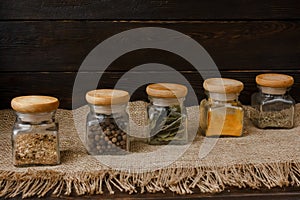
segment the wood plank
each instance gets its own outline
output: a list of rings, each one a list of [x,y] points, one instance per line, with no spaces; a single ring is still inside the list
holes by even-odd
[[[234,188],[229,188],[223,192],[214,194],[206,194],[200,193],[196,191],[192,194],[182,195],[177,195],[171,192],[150,194],[149,193],[143,194],[136,194],[130,195],[122,193],[118,193],[114,195],[105,195],[103,199],[132,200],[154,200],[158,199],[175,200],[184,199],[195,200],[199,199],[200,200],[248,200],[259,200],[263,199],[278,200],[295,200],[300,198],[299,188],[293,187],[287,187],[285,188],[274,188],[270,189],[254,190],[247,188],[240,189]],[[94,195],[90,196],[84,196],[80,199],[99,199],[100,195]],[[78,199],[78,197],[65,197],[62,199]]]
[[[119,1],[107,0],[96,1],[90,0],[81,1],[69,0],[29,0],[25,1],[19,0],[2,0],[0,9],[1,13],[1,19],[36,19],[94,19],[106,20],[115,19],[130,19],[139,20],[143,19],[150,20],[185,20],[214,19],[299,19],[300,7],[298,0],[271,0],[243,0],[239,1],[233,0],[212,0],[208,1],[190,0],[183,1],[177,0],[150,0],[117,0]]]
[[[76,76],[75,72],[70,73],[54,72],[41,73],[39,72],[29,72],[25,73],[21,72],[12,73],[6,72],[8,73],[0,73],[0,86],[1,102],[0,109],[10,108],[10,102],[12,98],[17,96],[34,94],[47,95],[58,97],[61,103],[60,107],[70,109],[72,108],[72,96],[73,86]],[[246,71],[228,72],[224,71],[221,73],[222,77],[234,78],[245,83],[245,90],[240,94],[240,99],[243,104],[250,104],[250,98],[251,94],[257,91],[255,80],[255,76],[263,71],[248,72]],[[204,91],[202,86],[203,80],[200,74],[195,72],[180,72],[191,84],[197,96],[199,101],[205,97]],[[108,72],[103,75],[98,84],[98,88],[113,88],[117,82],[124,73],[120,72]],[[87,91],[96,88],[89,88],[87,81],[82,87],[77,94],[73,97],[74,108],[87,104],[84,98]],[[295,83],[291,91],[291,94],[296,101],[300,103],[300,97],[299,93],[300,89],[300,70],[296,71],[290,71],[287,73],[295,77]],[[147,100],[147,96],[145,90],[146,85],[141,85],[133,94],[130,101],[143,100]],[[121,89],[131,88],[132,84],[136,84],[144,77],[142,73],[134,73],[133,76],[137,78],[133,80],[127,80],[125,84],[121,85]],[[82,73],[81,76],[90,81],[98,79],[102,73],[88,72],[90,73]],[[162,76],[167,77],[169,72],[152,72],[146,75],[153,77]],[[186,103],[188,106],[193,105],[191,93],[190,91],[187,98]],[[174,82],[178,81],[174,78]]]
[[[220,193],[212,194],[208,194],[200,193],[195,189],[193,194],[181,195],[177,195],[169,191],[165,193],[156,193],[132,194],[130,195],[126,193],[122,192],[116,192],[113,196],[106,193],[102,195],[90,195],[78,196],[74,195],[68,196],[63,196],[59,197],[48,195],[45,199],[56,200],[66,200],[93,199],[102,199],[125,200],[153,200],[157,199],[176,200],[182,199],[197,200],[197,199],[202,200],[255,200],[259,200],[263,199],[270,200],[295,200],[300,198],[299,188],[290,186],[292,187],[277,188],[273,188],[269,189],[264,188],[259,190],[257,190],[246,188],[240,189],[231,187]],[[40,198],[33,197],[32,200],[37,200]],[[13,199],[23,199],[19,196]],[[3,199],[5,198],[0,198],[0,200]]]
[[[104,40],[120,32],[131,29],[141,27],[162,27],[176,30],[188,35],[201,44],[209,53],[221,70],[237,70],[241,69],[254,70],[268,69],[277,70],[287,69],[288,70],[296,70],[300,68],[300,21],[284,22],[286,21],[255,21],[249,22],[245,21],[233,22],[220,21],[206,22],[201,21],[185,22],[118,22],[88,21],[44,21],[40,22],[34,21],[18,22],[20,21],[6,22],[1,21],[0,24],[0,71],[69,71],[76,72],[87,55],[93,48]],[[133,66],[149,62],[154,62],[166,64],[170,66],[174,66],[177,70],[193,70],[190,64],[178,56],[169,52],[147,49],[132,52],[124,55],[111,64],[109,71],[123,71]],[[175,43],[181,38],[170,38],[170,42]]]

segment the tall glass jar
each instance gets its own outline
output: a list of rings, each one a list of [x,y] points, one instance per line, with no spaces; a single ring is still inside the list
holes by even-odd
[[[56,165],[60,163],[59,139],[58,128],[58,124],[55,120],[55,113],[59,105],[59,102],[57,98],[46,96],[23,96],[12,99],[11,104],[12,108],[16,111],[16,121],[13,128],[12,139],[12,143],[13,165],[18,166],[50,165]]]
[[[155,84],[152,84],[147,87],[146,91],[149,97],[150,103],[147,109],[149,122],[149,144],[155,145],[176,144],[186,144],[188,139],[187,132],[187,113],[184,104],[185,97],[187,93],[187,88],[184,86],[179,84],[165,83],[159,83]]]
[[[221,78],[211,78],[204,81],[203,85],[207,95],[207,99],[202,100],[200,106],[200,127],[203,135],[208,136],[216,137],[221,136],[231,136],[235,137],[242,136],[243,130],[243,120],[244,114],[243,109],[241,104],[238,100],[239,93],[243,90],[243,83],[239,81],[233,79]]]
[[[259,92],[252,95],[252,99],[251,103],[254,110],[251,114],[251,119],[254,125],[261,129],[268,128],[292,128],[294,125],[294,114],[295,102],[292,97],[288,93],[292,84],[293,86],[294,81],[293,77],[287,75],[281,74],[272,74],[261,74],[256,77],[256,82],[259,88]]]
[[[106,89],[100,89],[98,90],[89,91],[86,95],[86,99],[89,104],[90,111],[87,117],[86,128],[86,134],[85,141],[88,152],[92,155],[118,155],[127,153],[130,149],[129,139],[127,134],[129,126],[129,117],[126,111],[127,104],[130,98],[128,92],[120,90]]]

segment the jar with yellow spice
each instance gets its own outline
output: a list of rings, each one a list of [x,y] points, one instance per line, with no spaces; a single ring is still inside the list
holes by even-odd
[[[203,85],[206,92],[208,98],[201,101],[200,108],[200,127],[202,131],[203,135],[208,136],[214,137],[225,136],[233,136],[235,137],[242,136],[243,130],[243,124],[244,112],[241,104],[238,100],[239,93],[243,90],[243,83],[239,81],[233,79],[223,78],[211,78],[204,81]]]

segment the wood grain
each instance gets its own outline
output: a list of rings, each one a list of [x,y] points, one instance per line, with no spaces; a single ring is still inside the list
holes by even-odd
[[[239,189],[237,188],[231,187],[220,193],[212,194],[206,194],[200,193],[195,189],[193,194],[181,195],[177,195],[167,190],[165,193],[155,193],[133,194],[129,195],[124,192],[117,192],[111,196],[107,193],[100,195],[94,195],[76,196],[74,195],[57,197],[48,195],[45,199],[56,200],[66,200],[89,199],[93,200],[96,199],[119,200],[154,200],[158,199],[175,200],[183,199],[194,200],[229,200],[259,200],[263,199],[278,200],[298,200],[300,195],[299,188],[295,187],[271,188],[272,189],[263,188],[259,190],[256,190],[248,188]],[[23,199],[19,196],[13,199]],[[40,198],[29,198],[32,199],[37,200]],[[5,198],[0,198],[1,199]]]
[[[112,0],[102,0],[98,1],[88,0],[81,1],[75,0],[29,0],[25,1],[19,0],[1,0],[1,19],[11,20],[22,19],[38,20],[51,19],[89,19],[94,20],[129,19],[140,20],[138,19],[157,20],[185,20],[214,19],[299,19],[300,7],[298,0],[248,0],[212,0],[208,1],[202,0],[167,0],[120,0],[116,1]]]
[[[10,102],[12,98],[21,95],[30,95],[34,94],[55,96],[61,101],[60,107],[70,109],[72,108],[72,100],[73,100],[73,109],[86,104],[85,97],[86,92],[96,88],[87,88],[90,86],[83,85],[79,93],[75,94],[73,99],[72,99],[73,85],[77,74],[74,72],[69,73],[59,72],[49,72],[45,73],[35,72],[17,72],[15,73],[0,73],[0,84],[1,102],[0,109],[6,108],[10,108]],[[241,81],[245,84],[245,88],[240,95],[240,99],[243,104],[250,104],[250,98],[253,93],[257,91],[254,77],[262,71],[248,72],[229,72],[223,71],[221,73],[222,77],[233,78]],[[205,97],[204,90],[202,86],[203,80],[200,74],[195,72],[180,72],[191,84],[197,96],[199,101]],[[98,84],[98,88],[113,88],[119,79],[124,73],[120,72],[110,72],[103,75]],[[298,71],[291,71],[287,74],[292,75],[295,79],[295,83],[291,92],[291,94],[297,102],[300,102],[300,97],[299,93],[300,89],[300,70]],[[131,101],[142,100],[147,101],[147,95],[145,91],[146,85],[142,85],[132,94]],[[81,76],[88,80],[96,80],[104,73],[98,72],[90,72],[88,73],[82,73]],[[117,89],[122,89],[131,88],[131,86],[139,81],[139,75],[142,79],[143,74],[135,73],[136,80],[128,80],[128,82],[122,85]],[[164,73],[167,77],[169,72],[151,72],[151,76],[155,77]],[[189,91],[186,102],[188,106],[192,105],[192,101],[190,101],[192,93]],[[14,83],[12,84],[6,84],[8,83]]]
[[[287,22],[281,21],[229,22],[224,21],[216,22],[145,22],[116,22],[86,21],[46,21],[38,22],[27,21],[17,22],[0,22],[0,71],[73,71],[77,71],[80,65],[89,52],[97,45],[106,39],[116,34],[133,28],[155,26],[173,29],[188,35],[194,39],[206,49],[219,67],[220,70],[251,70],[268,69],[277,70],[279,69],[296,70],[300,68],[300,45],[299,41],[300,29],[300,21]],[[144,49],[126,54],[118,59],[110,66],[109,70],[114,71],[123,71],[133,66],[149,62],[154,62],[166,64],[170,66],[174,66],[177,70],[193,70],[190,64],[177,55],[164,51]],[[170,42],[175,42],[180,38],[170,38]]]

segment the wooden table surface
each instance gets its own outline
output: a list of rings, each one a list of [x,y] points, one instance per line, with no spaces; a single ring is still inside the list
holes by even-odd
[[[196,190],[194,194],[182,195],[177,195],[171,192],[150,194],[149,193],[139,194],[134,194],[130,195],[126,193],[116,192],[115,194],[111,195],[106,192],[105,194],[101,195],[96,195],[74,196],[76,195],[58,197],[49,195],[43,198],[42,199],[58,200],[68,200],[91,199],[104,199],[127,200],[139,200],[143,199],[147,200],[166,199],[164,200],[187,199],[192,200],[198,199],[202,200],[206,199],[213,200],[258,200],[262,199],[271,200],[296,200],[300,199],[300,187],[287,187],[283,188],[275,188],[269,189],[265,188],[260,190],[255,190],[247,188],[245,189],[229,188],[224,191],[220,193],[214,194],[209,194],[197,193]],[[23,199],[19,196],[13,199]],[[41,199],[36,197],[27,199]],[[4,199],[6,198],[0,198],[0,200]]]

